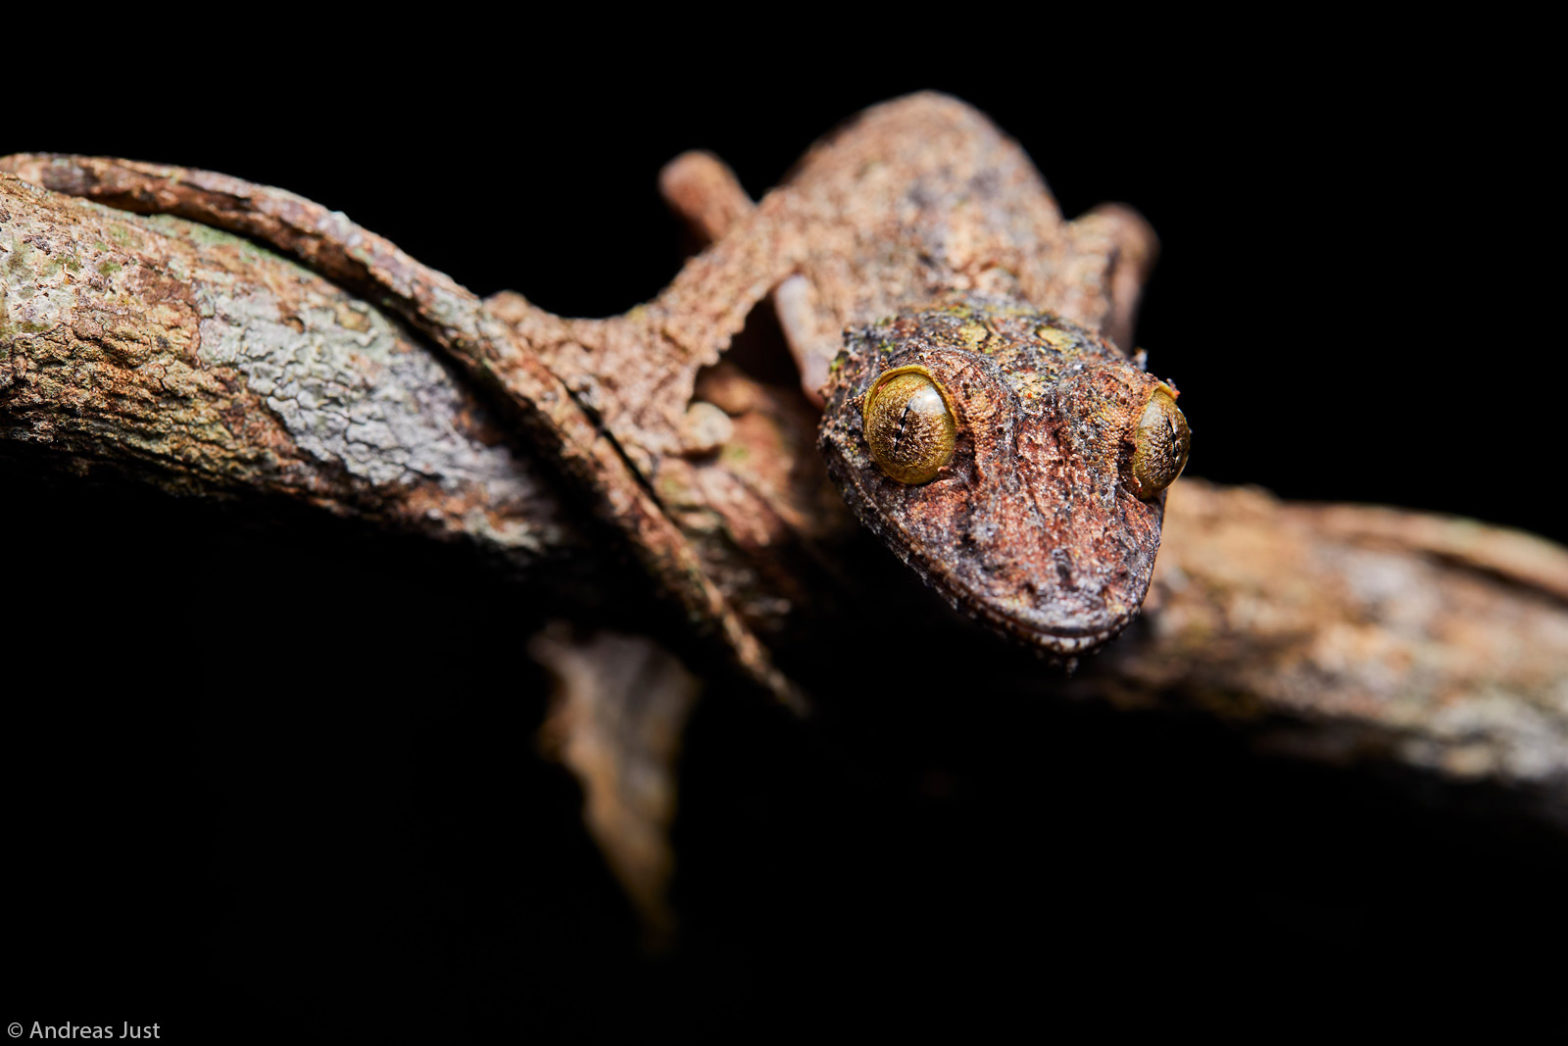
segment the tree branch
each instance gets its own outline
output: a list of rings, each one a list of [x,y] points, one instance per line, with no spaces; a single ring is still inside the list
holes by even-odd
[[[1172,487],[1154,585],[1142,622],[1070,684],[1075,692],[1129,707],[1190,707],[1249,731],[1267,748],[1336,763],[1394,764],[1456,782],[1486,782],[1568,829],[1568,551],[1540,538],[1470,521],[1367,506],[1289,504],[1254,488],[1224,488],[1185,478]]]
[[[101,462],[175,492],[277,496],[441,539],[466,540],[525,566],[582,553],[590,544],[537,461],[510,443],[487,409],[444,363],[394,320],[322,279],[243,240],[172,217],[137,217],[54,194],[0,173],[0,440],[46,448],[58,463]],[[1171,493],[1156,584],[1143,622],[1066,685],[1070,692],[1131,707],[1189,706],[1250,731],[1265,745],[1320,759],[1399,766],[1459,782],[1484,782],[1568,828],[1568,555],[1546,541],[1484,525],[1386,509],[1284,504],[1257,490],[1218,488],[1187,478]]]
[[[470,540],[524,567],[579,545],[577,532],[538,463],[514,449],[490,412],[449,368],[383,313],[294,264],[228,234],[169,217],[137,217],[41,190],[0,172],[0,416],[4,438],[54,451],[62,464],[82,460],[110,465],[172,491],[203,494],[256,493],[286,497],[435,537]]]

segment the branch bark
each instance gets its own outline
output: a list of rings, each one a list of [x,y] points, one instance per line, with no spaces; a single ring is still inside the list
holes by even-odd
[[[482,401],[402,323],[298,266],[228,234],[167,216],[134,216],[51,193],[0,173],[0,440],[46,448],[60,465],[98,461],[177,493],[247,493],[295,500],[437,538],[469,541],[527,567],[582,553],[589,543],[540,462],[510,440]],[[1236,724],[1266,745],[1316,758],[1413,768],[1449,781],[1488,783],[1568,829],[1568,552],[1543,540],[1475,523],[1372,507],[1286,505],[1257,490],[1217,488],[1186,478],[1172,490],[1155,590],[1143,623],[1066,685],[1069,692],[1132,707],[1184,705]]]
[[[646,486],[628,456],[629,442],[613,439],[543,360],[542,345],[567,336],[561,319],[527,307],[505,322],[467,289],[337,212],[283,190],[255,185],[217,173],[95,158],[19,155],[0,159],[0,169],[71,194],[88,195],[135,210],[194,216],[231,231],[255,236],[383,303],[512,409],[515,423],[599,521],[616,530],[665,596],[677,603],[700,641],[723,648],[735,667],[789,706],[801,708],[801,698],[772,663],[767,649],[710,576],[700,554]],[[659,343],[671,341],[675,328],[693,327],[671,343],[690,347],[676,351],[693,379],[702,362],[712,362],[768,284],[752,276],[755,253],[771,254],[766,236],[741,253],[740,266],[713,259],[686,267],[677,283],[685,286],[669,309],[645,310],[630,324],[610,322],[601,334],[645,370],[653,364],[636,353],[639,332],[660,331]],[[730,294],[740,284],[760,282],[762,288]],[[716,300],[723,315],[716,321],[707,312]]]
[[[1486,782],[1568,830],[1568,551],[1540,538],[1475,522],[1371,506],[1290,504],[1255,488],[1224,488],[1185,478],[1172,487],[1154,585],[1142,623],[1070,684],[1074,691],[1129,707],[1182,705],[1229,721],[1270,749],[1340,764],[1367,763],[1408,767],[1454,782]]]
[[[0,172],[0,417],[4,439],[53,451],[62,465],[85,461],[110,465],[176,493],[269,495],[293,499],[434,537],[475,542],[524,568],[581,546],[577,529],[539,463],[515,447],[486,405],[400,323],[307,270],[227,233],[173,218],[138,217],[51,193]]]

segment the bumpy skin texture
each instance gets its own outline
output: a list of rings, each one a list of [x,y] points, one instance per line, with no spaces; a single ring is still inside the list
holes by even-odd
[[[840,333],[949,292],[1016,297],[1124,339],[1155,241],[1148,227],[1124,208],[1102,208],[1066,223],[1027,155],[980,113],[953,98],[921,93],[872,108],[812,148],[790,180],[751,209],[709,161],[705,178],[666,179],[666,191],[722,237],[690,262],[657,298],[620,316],[594,321],[557,317],[508,292],[484,301],[347,218],[295,195],[215,173],[103,158],[25,155],[0,159],[0,166],[35,184],[137,211],[176,214],[256,238],[384,305],[443,349],[479,383],[503,395],[543,457],[624,537],[660,589],[674,595],[698,632],[718,637],[745,670],[779,693],[789,690],[763,640],[809,609],[821,586],[812,576],[820,545],[841,536],[843,519],[811,455],[807,409],[754,382],[744,397],[715,392],[714,367],[757,303],[771,292],[807,394],[815,394],[841,344]],[[993,606],[964,604],[964,608],[994,622]],[[1036,630],[1017,622],[1003,630],[1028,637]],[[914,563],[923,553],[896,548]]]
[[[870,110],[816,148],[791,181],[756,208],[711,157],[686,156],[666,174],[666,194],[716,242],[653,305],[596,325],[552,317],[512,294],[483,302],[325,207],[220,175],[83,157],[0,157],[23,180],[139,211],[172,212],[267,242],[364,297],[357,303],[277,259],[190,225],[115,213],[1,178],[0,235],[0,447],[22,441],[62,451],[39,462],[108,462],[183,491],[280,493],[526,557],[603,556],[610,598],[636,579],[571,508],[615,514],[620,532],[659,587],[678,594],[696,624],[720,628],[750,665],[763,669],[729,607],[750,608],[719,564],[725,540],[745,547],[760,581],[800,580],[780,553],[803,524],[836,533],[817,495],[801,416],[785,416],[725,362],[676,358],[681,343],[716,354],[756,298],[777,287],[785,332],[810,372],[811,349],[826,348],[825,377],[844,327],[865,328],[948,289],[1018,297],[1101,331],[1123,346],[1153,234],[1116,206],[1066,223],[1020,151],[977,113],[952,99],[922,94]],[[1067,684],[1070,692],[1131,707],[1182,705],[1245,729],[1259,746],[1342,762],[1418,767],[1448,781],[1484,781],[1501,787],[1466,800],[1546,806],[1555,824],[1568,827],[1568,550],[1534,537],[1471,522],[1356,505],[1285,505],[1252,488],[1214,488],[1183,478],[1169,500],[1148,618]],[[670,351],[646,366],[692,384],[600,386],[598,425],[538,363],[571,324],[607,374],[632,374],[627,354]],[[690,390],[732,419],[732,436],[702,458],[663,454],[645,489],[627,463],[676,438]],[[494,415],[448,370],[404,358],[439,347],[485,386],[504,389],[530,422],[533,455],[502,457]],[[450,430],[434,442],[365,443],[335,426],[340,405],[352,421],[368,409],[396,436]],[[317,405],[270,418],[256,402],[296,383]],[[481,199],[429,202],[450,221],[487,220]],[[547,461],[585,497],[569,500],[530,478]],[[664,496],[674,464],[691,465],[678,499]],[[814,622],[808,609],[774,598],[775,614]],[[302,342],[313,347],[276,375],[282,352]],[[407,324],[388,332],[371,301]],[[1034,693],[1034,681],[996,682]]]
[[[1064,656],[1088,651],[1114,636],[1133,619],[1147,592],[1160,539],[1164,491],[1145,501],[1132,494],[1124,477],[1133,432],[1152,393],[1166,385],[1145,372],[1108,341],[1081,326],[1009,299],[960,298],[943,304],[912,308],[873,326],[852,331],[830,374],[819,441],[831,474],[857,516],[954,605],[1011,636]],[[864,399],[885,371],[920,365],[944,388],[956,415],[958,431],[953,459],[927,484],[907,484],[891,478],[872,460],[863,429]]]

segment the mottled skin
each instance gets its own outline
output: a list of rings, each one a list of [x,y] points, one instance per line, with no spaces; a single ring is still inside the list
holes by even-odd
[[[1147,592],[1159,543],[1164,493],[1140,500],[1124,479],[1136,427],[1152,394],[1169,386],[1148,374],[1103,337],[1052,314],[1006,299],[967,298],[903,311],[889,320],[849,332],[828,381],[820,444],[835,482],[857,516],[951,603],[1005,633],[1059,655],[1079,654],[1113,637],[1134,617]],[[945,391],[956,414],[957,438],[952,460],[928,483],[903,483],[889,477],[871,457],[863,428],[864,399],[882,373],[909,366],[923,366]]]
[[[791,687],[771,663],[770,646],[792,621],[811,619],[843,517],[810,446],[809,398],[818,400],[846,329],[858,329],[951,294],[1024,302],[1116,339],[1128,338],[1140,283],[1155,253],[1153,232],[1126,208],[1106,207],[1066,222],[1027,155],[981,114],[954,99],[923,93],[871,108],[813,147],[789,179],[754,207],[712,157],[678,160],[662,181],[667,197],[715,239],[655,299],[620,316],[589,320],[558,317],[509,292],[484,300],[338,213],[294,195],[214,173],[102,158],[16,155],[0,165],[32,183],[138,211],[176,214],[254,237],[390,309],[508,403],[531,442],[598,517],[615,527],[659,588],[674,597],[698,634],[716,637],[745,671],[782,695]],[[988,401],[1002,425],[993,439],[983,434],[979,405],[966,408],[961,464],[986,448],[984,478],[1014,468],[1011,505],[1022,515],[970,520],[944,537],[938,513],[918,523],[913,504],[938,495],[903,492],[907,506],[891,512],[863,493],[876,481],[841,469],[845,496],[906,560],[961,607],[1013,636],[1065,655],[1088,649],[1123,625],[1143,594],[1159,537],[1159,509],[1120,509],[1113,493],[1129,405],[1100,396],[1135,369],[1113,348],[1094,342],[1120,365],[1088,368],[1078,382],[1108,382],[1099,392],[1070,382],[1048,426],[997,393]],[[761,299],[771,295],[806,397],[726,370],[722,355]],[[1019,403],[1031,403],[1028,355],[1003,356],[973,372],[1012,373]],[[1062,448],[1056,457],[1032,456],[1031,441]],[[1069,413],[1086,409],[1108,413],[1070,422]],[[1005,461],[1012,439],[1028,454]],[[952,490],[955,474],[932,484],[936,491]]]
[[[104,159],[22,156],[1,161],[0,227],[0,442],[53,446],[71,464],[106,462],[183,491],[275,494],[525,556],[616,552],[579,518],[584,505],[612,523],[657,587],[727,643],[737,663],[767,680],[766,651],[748,631],[778,617],[812,618],[777,582],[809,578],[783,556],[800,533],[837,534],[831,487],[816,481],[805,400],[790,409],[719,356],[758,299],[771,293],[810,394],[854,330],[830,395],[854,400],[852,376],[886,369],[877,323],[958,292],[1022,300],[1128,345],[1139,282],[1153,253],[1152,233],[1127,210],[1111,206],[1065,222],[1024,154],[979,114],[952,99],[923,94],[880,106],[847,124],[755,208],[712,158],[686,156],[665,171],[665,194],[714,241],[654,303],[608,321],[563,321],[510,294],[483,301],[343,217],[295,196],[210,173]],[[1447,781],[1483,781],[1568,825],[1568,552],[1543,540],[1475,523],[1362,506],[1281,504],[1259,491],[1184,481],[1161,525],[1171,529],[1151,597],[1160,605],[1135,642],[1118,643],[1065,688],[1128,708],[1183,706],[1240,725],[1262,746],[1333,761],[1417,767]],[[909,561],[958,602],[966,579],[992,583],[1012,569],[1003,556],[942,554],[982,524],[978,509],[953,503],[960,479],[999,479],[1037,529],[1006,521],[1042,557],[1090,567],[1081,537],[1047,545],[1045,523],[1086,527],[1092,510],[1159,519],[1159,498],[1139,510],[1103,466],[1109,436],[1086,414],[1041,425],[1040,384],[1004,395],[1014,436],[1039,450],[1044,487],[976,468],[977,407],[959,402],[965,428],[951,465],[924,487],[888,489],[842,431],[861,422],[852,401],[826,419],[845,493]],[[360,296],[359,301],[248,244],[170,219],[145,220],[46,193],[37,185],[139,211],[182,215],[271,245]],[[578,771],[602,789],[665,787],[618,729],[601,732],[627,759]],[[431,199],[414,176],[408,194],[444,221],[491,221],[482,180],[470,200]],[[1130,597],[1156,535],[1123,533]],[[603,688],[607,702],[636,697],[641,744],[655,750],[641,685]],[[952,657],[951,648],[863,646],[869,659]],[[993,378],[984,361],[1029,356],[938,316],[993,350],[965,367]],[[527,455],[514,455],[493,431],[517,418],[533,437]],[[949,521],[925,547],[909,538],[923,509]],[[1056,589],[1049,607],[1099,584],[1114,566]],[[431,347],[449,353],[472,383],[422,358]],[[1097,451],[1070,469],[1067,452],[1083,442]],[[554,478],[570,481],[575,499],[556,501]],[[614,668],[590,646],[586,668]],[[962,605],[985,614],[986,588]]]

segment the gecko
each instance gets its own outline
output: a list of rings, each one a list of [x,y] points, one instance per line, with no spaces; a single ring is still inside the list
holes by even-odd
[[[484,300],[329,208],[286,192],[211,172],[110,159],[51,155],[8,157],[7,169],[46,187],[141,213],[170,213],[244,234],[285,253],[400,317],[506,402],[533,445],[620,535],[656,584],[684,610],[695,632],[717,644],[750,676],[787,700],[799,699],[769,653],[770,641],[812,598],[809,561],[857,518],[949,603],[989,627],[1048,656],[1069,660],[1103,645],[1131,622],[1146,594],[1159,544],[1164,491],[1183,469],[1191,440],[1174,385],[1147,372],[1144,354],[1123,351],[1157,241],[1136,213],[1114,204],[1066,222],[1030,159],[980,112],[951,97],[924,92],[871,108],[812,147],[789,180],[753,206],[723,164],[703,153],[679,157],[660,176],[663,195],[711,241],[655,299],[611,319],[564,319],[509,291]],[[770,299],[800,387],[786,390],[731,365],[725,353],[763,299]]]

